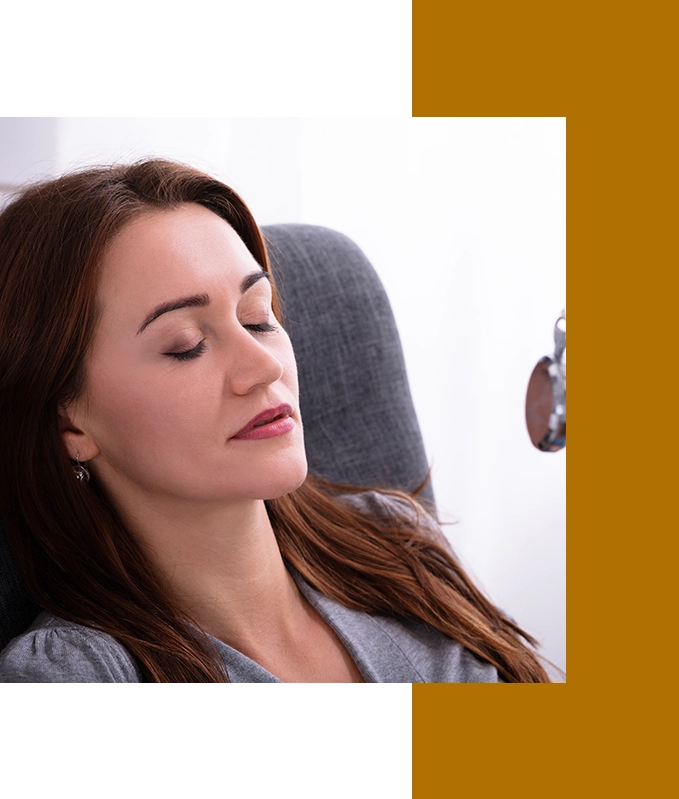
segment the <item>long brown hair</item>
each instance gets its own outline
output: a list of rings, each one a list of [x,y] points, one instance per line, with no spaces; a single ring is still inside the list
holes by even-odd
[[[136,164],[88,169],[28,188],[0,214],[0,514],[27,587],[37,604],[60,617],[107,632],[119,640],[136,657],[145,680],[160,682],[224,682],[229,678],[208,640],[181,614],[101,486],[93,477],[86,490],[74,479],[72,465],[58,431],[58,409],[80,395],[84,388],[86,356],[98,321],[96,293],[102,256],[113,236],[132,219],[151,210],[172,209],[189,202],[203,205],[229,222],[259,264],[270,272],[263,236],[242,199],[224,184],[194,169],[164,160],[147,160]],[[397,491],[404,512],[367,514],[340,497],[338,487],[310,477],[297,491],[266,503],[283,557],[313,586],[342,604],[360,610],[424,621],[465,646],[511,682],[543,682],[549,679],[531,647],[535,642],[485,598],[465,574],[443,538],[431,529],[415,500]]]

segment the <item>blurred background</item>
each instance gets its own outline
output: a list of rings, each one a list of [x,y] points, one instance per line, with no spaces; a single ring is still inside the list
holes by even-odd
[[[437,505],[445,530],[462,561],[492,599],[541,642],[543,655],[565,671],[565,452],[542,453],[532,447],[525,427],[524,406],[527,383],[537,359],[553,352],[553,325],[566,303],[566,126],[564,118],[205,118],[6,118],[0,118],[0,204],[24,183],[88,164],[131,161],[150,154],[181,160],[218,177],[241,193],[260,224],[295,222],[323,225],[344,232],[362,248],[380,275],[390,298],[401,336],[412,392],[430,461]]]

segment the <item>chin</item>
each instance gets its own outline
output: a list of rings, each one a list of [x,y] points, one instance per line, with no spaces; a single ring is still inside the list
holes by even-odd
[[[269,481],[268,489],[263,492],[266,495],[258,497],[265,500],[276,499],[290,493],[300,487],[304,482],[308,473],[306,459],[302,462],[285,470],[281,475],[279,480],[273,480]]]
[[[243,468],[239,477],[234,481],[229,480],[230,485],[224,487],[227,493],[231,495],[234,499],[238,497],[256,500],[272,500],[288,494],[301,486],[307,477],[308,469],[306,457],[303,448],[296,448],[282,455],[278,453],[276,457],[248,464],[247,468]]]

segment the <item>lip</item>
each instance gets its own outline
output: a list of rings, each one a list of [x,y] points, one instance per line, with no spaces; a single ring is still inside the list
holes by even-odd
[[[257,440],[284,434],[294,428],[294,421],[291,417],[293,410],[289,404],[285,403],[278,406],[265,410],[250,420],[243,428],[233,435],[231,439],[246,440]]]

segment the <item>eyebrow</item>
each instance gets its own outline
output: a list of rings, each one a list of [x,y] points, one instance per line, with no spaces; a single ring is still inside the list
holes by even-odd
[[[205,307],[210,304],[211,300],[210,296],[206,293],[199,294],[161,303],[147,316],[137,332],[138,336],[149,325],[159,317],[166,313],[188,307]],[[240,294],[243,295],[262,278],[271,279],[270,274],[263,270],[258,270],[247,275],[242,281],[240,287]]]

